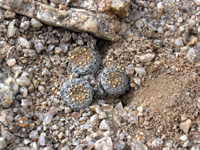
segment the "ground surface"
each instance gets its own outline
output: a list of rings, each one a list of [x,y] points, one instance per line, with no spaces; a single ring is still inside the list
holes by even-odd
[[[167,1],[153,1],[131,0],[129,11],[125,19],[121,21],[122,32],[124,35],[122,39],[115,43],[102,40],[85,33],[75,33],[61,28],[57,28],[41,24],[39,27],[35,27],[30,18],[14,14],[0,8],[0,20],[1,80],[0,95],[2,100],[0,107],[1,116],[0,119],[1,130],[0,137],[0,148],[27,150],[31,149],[48,150],[54,149],[67,150],[97,149],[120,150],[126,149],[137,150],[143,150],[147,149],[158,150],[183,150],[187,149],[194,150],[200,150],[200,118],[199,114],[200,106],[200,44],[199,40],[200,28],[199,22],[200,12],[200,2],[189,0],[181,1],[177,0]],[[68,107],[64,103],[60,96],[60,89],[63,83],[70,78],[76,77],[80,78],[84,77],[71,73],[68,64],[70,57],[68,53],[75,47],[87,46],[91,48],[97,45],[97,49],[101,55],[102,61],[98,74],[105,67],[112,67],[117,68],[125,72],[128,76],[130,80],[130,89],[124,94],[118,97],[110,97],[94,99],[91,105],[79,111],[73,111]],[[24,37],[27,41],[20,41],[18,37]],[[14,35],[8,36],[11,29]],[[6,91],[14,95],[5,95]],[[10,25],[13,20],[15,20],[14,26]],[[99,75],[95,75],[96,81]],[[9,76],[12,79],[6,80]]]

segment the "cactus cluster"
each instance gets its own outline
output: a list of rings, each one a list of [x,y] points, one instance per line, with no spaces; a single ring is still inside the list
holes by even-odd
[[[63,85],[61,89],[61,98],[65,101],[67,106],[69,106],[72,110],[76,111],[86,107],[92,102],[93,98],[97,99],[99,98],[103,98],[108,95],[113,97],[118,96],[124,93],[129,87],[129,80],[127,75],[123,72],[115,68],[104,68],[98,75],[97,71],[99,70],[101,62],[101,58],[99,53],[98,51],[91,48],[85,46],[81,47],[79,46],[69,51],[68,56],[69,54],[69,64],[72,73],[76,73],[81,76],[79,77],[81,78],[75,78],[67,80]],[[96,77],[96,82],[95,79],[95,75]]]

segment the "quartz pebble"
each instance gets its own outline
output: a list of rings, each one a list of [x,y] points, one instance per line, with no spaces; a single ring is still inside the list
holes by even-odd
[[[2,126],[1,127],[1,133],[4,138],[5,139],[7,144],[9,144],[13,142],[14,142],[15,138],[15,136]]]
[[[108,122],[104,119],[104,120],[101,121],[99,128],[101,130],[110,130],[110,126]]]
[[[96,115],[91,116],[90,121],[90,126],[93,127],[100,125],[99,124],[99,115],[95,114]]]
[[[6,148],[7,145],[5,140],[4,137],[0,137],[0,149],[2,149]]]
[[[36,130],[32,130],[29,134],[29,138],[33,140],[39,139],[38,138],[38,131]]]
[[[0,121],[1,122],[6,126],[10,125],[12,123],[13,119],[13,111],[10,109],[6,109],[1,112]]]
[[[30,42],[26,39],[23,37],[19,37],[18,39],[18,43],[23,47],[29,49],[31,48],[31,42]]]
[[[13,66],[16,64],[16,59],[12,58],[14,59],[11,59],[7,60],[7,62],[8,66],[12,67]]]
[[[151,145],[151,148],[155,150],[159,150],[163,148],[164,144],[162,140],[163,139],[158,138],[154,140]]]
[[[110,137],[105,137],[101,139],[100,139],[95,142],[95,150],[100,150],[104,149],[109,150],[113,150],[113,143]]]
[[[4,13],[5,18],[11,18],[9,19],[15,18],[16,13],[9,10],[6,10]]]
[[[152,59],[156,58],[155,57],[155,54],[153,53],[146,53],[148,54],[141,55],[139,58],[140,61],[143,62],[148,63],[152,61]]]
[[[183,47],[184,46],[183,39],[181,36],[179,39],[178,37],[175,41],[175,44],[179,47]]]
[[[141,150],[139,149],[144,150],[148,150],[147,147],[147,146],[140,142],[136,141],[132,142],[130,146],[131,150]]]
[[[39,137],[38,142],[41,146],[45,146],[45,141],[46,133],[42,132]]]
[[[26,76],[20,76],[20,77],[16,79],[17,84],[21,86],[28,86],[30,83],[29,77],[28,79]]]
[[[49,111],[47,113],[45,117],[43,122],[46,124],[49,124],[51,121],[53,117],[53,115],[54,115],[58,113],[58,109],[55,107],[51,107]]]
[[[16,29],[14,26],[15,22],[15,20],[13,20],[13,21],[9,23],[7,34],[8,38],[10,38],[14,36],[15,35]]]
[[[146,73],[145,68],[135,68],[135,71],[140,75],[146,75]]]
[[[43,25],[44,24],[40,23],[40,21],[39,21],[34,18],[32,18],[31,21],[31,25],[36,28],[39,28],[43,26]]]

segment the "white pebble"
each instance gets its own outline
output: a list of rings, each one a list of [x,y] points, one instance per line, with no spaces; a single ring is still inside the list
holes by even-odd
[[[14,26],[15,22],[15,20],[13,20],[13,21],[9,23],[7,34],[8,38],[10,38],[14,36],[15,35],[16,29]]]
[[[6,148],[7,145],[5,140],[4,137],[0,137],[0,149],[2,149]]]
[[[23,37],[19,37],[18,39],[18,43],[23,47],[29,49],[31,48],[31,42],[30,42],[26,39]]]
[[[140,75],[146,75],[146,73],[145,68],[135,68],[136,73],[138,73]]]
[[[34,18],[32,18],[31,21],[31,25],[36,28],[39,28],[44,25],[41,23],[39,22],[41,21],[39,21]]]
[[[11,67],[15,65],[16,63],[16,59],[15,58],[7,60],[7,63],[9,67]]]
[[[28,91],[26,87],[24,86],[23,85],[20,89],[20,93],[24,96],[22,97],[27,97],[28,95]]]
[[[21,86],[28,86],[30,83],[29,77],[28,79],[26,76],[20,76],[20,77],[16,79],[17,84]]]
[[[101,139],[96,141],[95,146],[95,150],[113,150],[113,143],[110,137],[105,137]]]

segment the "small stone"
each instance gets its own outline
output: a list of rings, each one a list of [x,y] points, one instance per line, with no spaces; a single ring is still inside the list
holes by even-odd
[[[39,21],[34,18],[32,18],[31,21],[31,25],[36,28],[39,28],[44,25],[41,23],[39,22],[41,21]]]
[[[27,145],[31,143],[32,141],[29,139],[24,139],[23,142],[26,146]]]
[[[40,94],[41,92],[44,96],[45,92],[45,87],[43,86],[38,86],[38,90],[40,91]]]
[[[20,27],[20,29],[27,30],[29,27],[30,26],[30,22],[28,21],[23,21],[25,22],[21,22]]]
[[[2,149],[6,148],[7,145],[4,137],[0,137],[0,149]]]
[[[174,32],[175,30],[175,25],[167,25],[169,24],[166,25],[170,31]]]
[[[72,111],[71,108],[67,107],[64,108],[65,113],[70,113]]]
[[[21,86],[23,87],[20,87],[20,92],[25,99],[28,95],[28,90],[25,86]]]
[[[45,47],[43,41],[37,38],[34,38],[33,41],[35,48],[36,52],[39,53],[47,48]]]
[[[152,59],[156,58],[155,57],[155,53],[146,53],[148,54],[141,55],[139,58],[140,61],[143,62],[148,63],[152,61]]]
[[[157,2],[157,9],[159,13],[162,13],[164,11],[164,7],[162,3],[163,2],[159,2],[158,4]]]
[[[156,139],[152,142],[151,147],[153,150],[161,150],[162,149],[164,145],[162,139],[158,138]]]
[[[26,76],[20,76],[20,77],[16,79],[17,84],[21,86],[28,86],[30,83],[29,77],[28,79]]]
[[[2,126],[1,127],[1,133],[4,138],[6,141],[7,145],[13,142],[14,142],[15,138],[16,137],[12,134],[6,129]]]
[[[14,27],[15,21],[14,19],[11,23],[10,21],[8,28],[7,33],[8,38],[10,38],[14,36],[16,31],[16,28]]]
[[[18,39],[18,43],[23,47],[29,49],[31,48],[31,42],[30,42],[26,39],[23,37],[19,37]]]
[[[6,109],[1,112],[0,121],[1,122],[5,125],[3,126],[8,126],[12,123],[13,119],[13,111],[10,109]]]
[[[99,115],[95,114],[96,115],[91,116],[90,121],[90,126],[92,127],[99,126]]]
[[[39,137],[38,141],[39,145],[44,146],[45,146],[45,141],[46,133],[42,132]]]
[[[186,141],[188,139],[187,135],[183,135],[178,138],[182,141]]]
[[[37,140],[38,138],[38,131],[36,130],[32,130],[29,134],[29,138],[32,140]]]
[[[57,108],[53,106],[54,107],[51,107],[49,111],[47,113],[45,117],[43,122],[46,124],[49,124],[51,121],[53,117],[53,115],[57,114],[58,113],[58,109]]]
[[[140,142],[136,141],[132,142],[130,146],[131,148],[131,150],[148,150],[147,147],[147,146]]]
[[[198,5],[200,5],[200,0],[194,0],[194,2]]]
[[[101,130],[110,130],[110,126],[108,122],[104,119],[104,120],[101,121],[99,128]]]
[[[64,137],[64,133],[62,132],[61,131],[58,135],[58,138],[61,139]]]
[[[16,13],[9,10],[6,10],[4,13],[5,18],[10,18],[8,19],[15,18]]]
[[[113,143],[110,137],[105,137],[101,139],[100,139],[95,142],[95,150],[104,150],[102,149],[107,150],[113,150]]]
[[[60,50],[61,48],[63,52],[66,53],[67,52],[70,45],[69,43],[60,43],[59,46]]]
[[[198,38],[194,36],[191,36],[188,43],[187,42],[187,46],[188,46],[192,47],[196,45],[198,41]]]
[[[124,150],[126,145],[126,143],[122,141],[118,141],[114,146],[114,149],[117,150]]]
[[[142,21],[143,20],[139,20],[135,22],[136,27],[139,29],[141,29],[144,25]]]
[[[175,44],[179,47],[183,47],[184,46],[183,39],[182,37],[178,38],[177,38],[175,42]]]
[[[3,22],[5,17],[2,11],[0,11],[0,23],[2,23]]]
[[[191,147],[193,146],[192,142],[191,142],[188,140],[182,144],[182,147],[186,148]]]
[[[135,68],[136,73],[138,73],[140,75],[146,75],[146,73],[145,68]]]
[[[32,99],[28,98],[29,99],[23,99],[21,100],[21,104],[22,106],[26,106],[27,107],[32,106]]]
[[[189,130],[192,125],[192,121],[189,119],[184,122],[180,123],[179,128],[180,126],[180,128],[184,133],[188,133]]]
[[[9,67],[11,67],[15,65],[16,63],[16,59],[15,58],[7,60],[7,63]]]
[[[187,55],[186,53],[186,59],[187,57],[188,61],[193,62],[195,61],[197,57],[197,53],[194,48],[190,48],[188,51]]]

